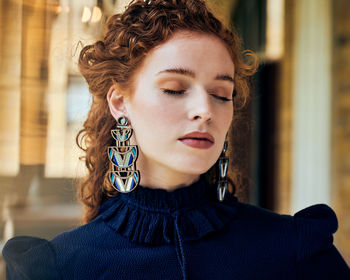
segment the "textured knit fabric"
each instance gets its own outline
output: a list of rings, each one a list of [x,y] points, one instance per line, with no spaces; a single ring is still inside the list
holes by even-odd
[[[199,279],[203,280],[210,279],[264,280],[279,279],[289,280],[302,279],[350,279],[349,268],[333,244],[333,235],[338,227],[336,215],[331,208],[324,204],[314,205],[300,211],[293,216],[279,214],[254,206],[239,202],[235,196],[227,193],[224,202],[218,202],[215,186],[209,185],[201,175],[200,180],[189,186],[179,188],[171,192],[139,186],[131,193],[119,194],[103,203],[99,210],[99,215],[92,222],[61,234],[49,241],[39,238],[23,236],[14,237],[7,242],[3,250],[3,255],[6,262],[7,279],[121,279],[125,280],[152,279]]]

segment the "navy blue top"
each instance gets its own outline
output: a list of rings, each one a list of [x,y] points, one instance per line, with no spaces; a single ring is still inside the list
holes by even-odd
[[[288,279],[350,279],[350,269],[333,244],[333,234],[337,229],[337,219],[333,210],[324,204],[314,205],[300,211],[293,216],[279,214],[254,206],[238,202],[235,196],[227,193],[224,202],[218,202],[215,186],[208,184],[202,175],[199,181],[189,186],[179,188],[171,192],[139,186],[131,193],[119,194],[103,203],[99,210],[99,214],[92,222],[61,234],[49,241],[39,238],[23,236],[14,237],[7,242],[3,250],[3,255],[6,262],[7,279],[130,279],[134,280],[141,279],[223,279],[255,280]]]

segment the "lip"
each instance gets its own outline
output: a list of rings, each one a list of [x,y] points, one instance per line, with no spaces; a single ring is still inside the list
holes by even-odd
[[[178,139],[186,145],[190,146],[194,148],[207,149],[211,147],[214,143],[215,142],[214,138],[211,134],[204,132],[195,131],[187,134]]]
[[[196,138],[198,139],[197,141],[204,139],[204,141],[208,141],[212,143],[215,143],[215,139],[214,138],[211,134],[204,132],[195,131],[187,134],[179,138],[179,140],[189,139],[193,139]],[[199,139],[197,138],[201,138],[202,139]]]
[[[186,138],[184,139],[180,139],[181,142],[188,146],[195,148],[203,149],[207,149],[211,147],[213,144],[213,142],[209,142],[211,141],[205,139],[205,140]]]

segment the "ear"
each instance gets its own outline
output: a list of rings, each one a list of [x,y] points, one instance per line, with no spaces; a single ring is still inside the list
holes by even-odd
[[[129,118],[126,110],[125,104],[125,100],[124,96],[120,93],[117,92],[114,86],[111,86],[107,94],[107,100],[110,111],[113,117],[114,117],[117,121],[119,117],[125,116],[128,118]]]

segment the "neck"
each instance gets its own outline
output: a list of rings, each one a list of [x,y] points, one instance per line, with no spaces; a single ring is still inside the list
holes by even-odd
[[[145,186],[152,188],[164,189],[168,191],[172,191],[178,188],[191,185],[193,183],[199,180],[200,174],[193,174],[183,173],[169,168],[160,163],[156,162],[152,162],[144,160],[143,161],[144,157],[140,156],[137,161],[137,170],[140,170],[141,178],[140,185]]]

